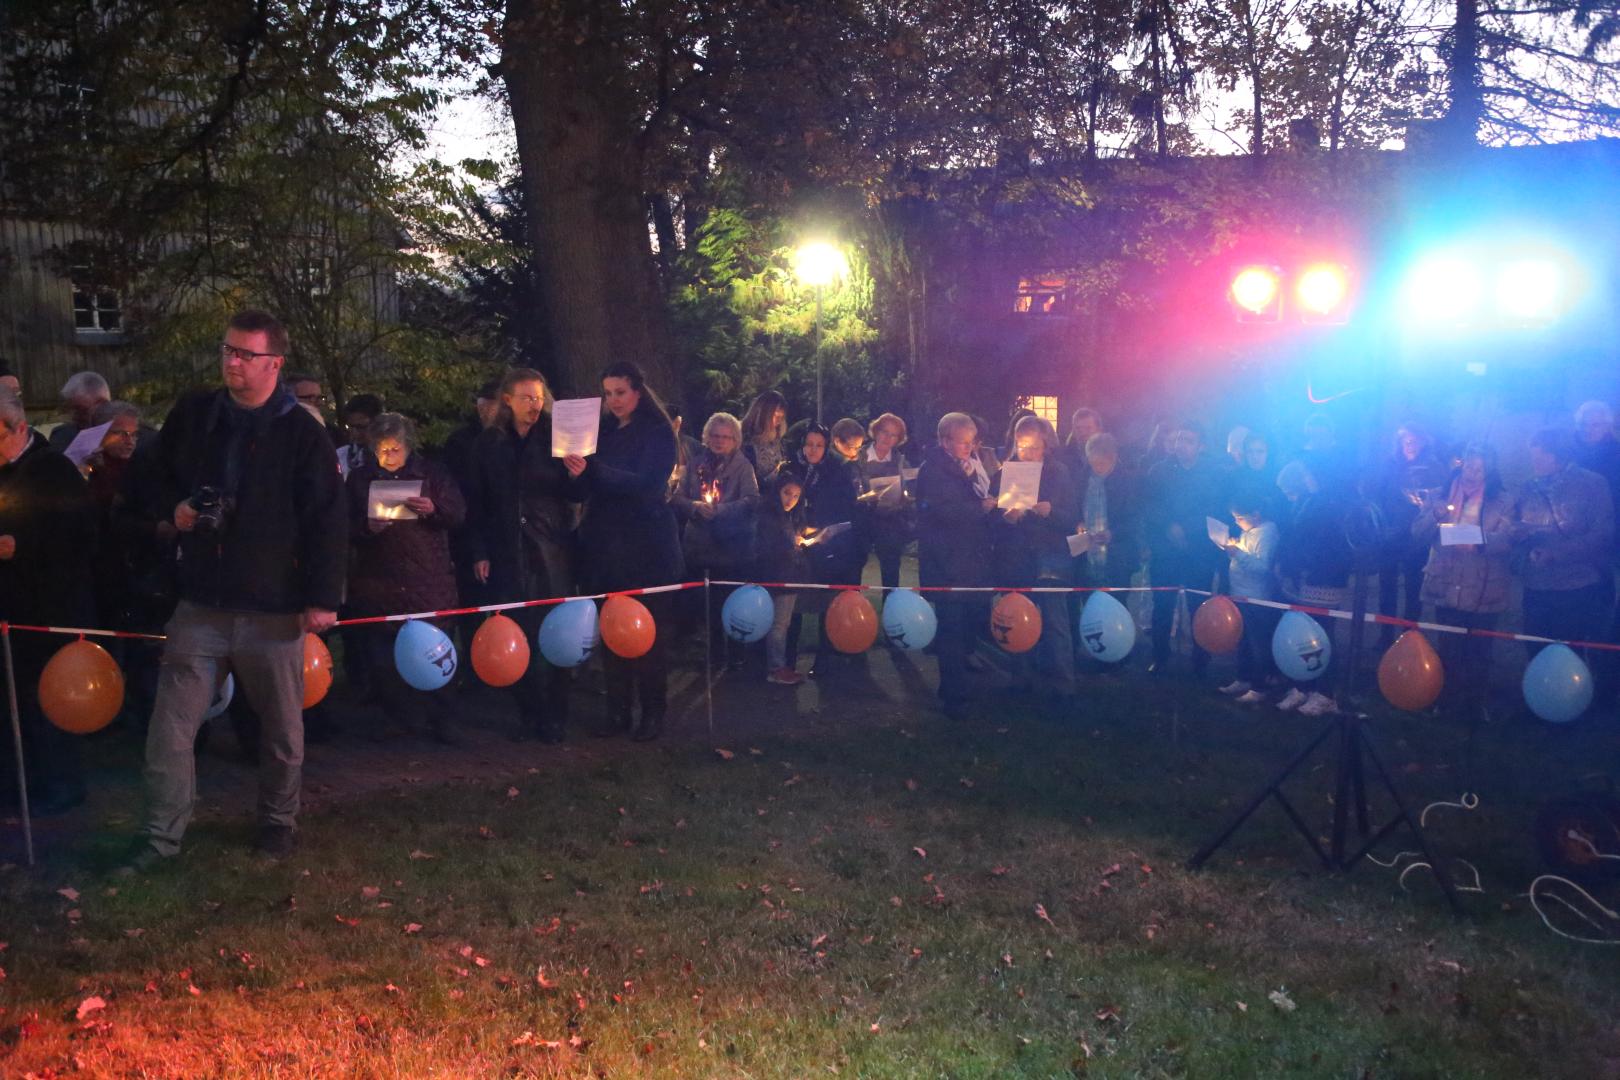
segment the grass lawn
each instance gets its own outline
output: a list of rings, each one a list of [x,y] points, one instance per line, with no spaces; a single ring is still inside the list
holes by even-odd
[[[813,714],[780,688],[723,684],[714,738],[686,727],[649,746],[579,740],[541,768],[365,795],[306,815],[300,853],[278,865],[246,853],[246,820],[199,825],[180,864],[127,880],[105,874],[125,835],[102,829],[38,869],[0,872],[0,1073],[6,1076],[1193,1077],[1620,1077],[1620,950],[1573,944],[1548,934],[1520,894],[1537,871],[1525,824],[1536,797],[1613,760],[1614,736],[1594,731],[1559,738],[1507,724],[1488,740],[1479,812],[1435,811],[1435,839],[1480,865],[1485,893],[1468,897],[1469,919],[1453,918],[1421,870],[1399,889],[1393,872],[1368,863],[1345,878],[1321,874],[1275,808],[1266,808],[1202,873],[1183,870],[1183,860],[1311,730],[1315,722],[1239,710],[1186,687],[1128,679],[1088,686],[1080,714],[1059,721],[1014,698],[961,725],[880,694],[828,689]],[[1457,797],[1457,732],[1398,717],[1380,724],[1379,742],[1417,801]],[[1331,771],[1324,765],[1303,775],[1294,796],[1306,812],[1325,815]]]

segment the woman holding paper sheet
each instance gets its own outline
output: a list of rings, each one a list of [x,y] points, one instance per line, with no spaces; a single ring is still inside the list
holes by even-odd
[[[1510,605],[1511,557],[1515,537],[1511,503],[1497,474],[1495,452],[1487,446],[1475,443],[1464,450],[1461,465],[1442,494],[1426,498],[1409,528],[1413,542],[1429,546],[1423,574],[1421,600],[1434,605],[1436,618],[1441,624],[1491,630]],[[1443,701],[1463,711],[1469,720],[1478,719],[1489,686],[1490,638],[1441,633],[1437,640],[1447,677]],[[1477,535],[1481,543],[1459,543]]]
[[[899,586],[901,558],[915,531],[915,506],[906,490],[905,477],[908,470],[900,449],[906,445],[908,433],[906,422],[896,414],[884,413],[872,421],[869,427],[871,442],[859,459],[860,502],[867,513],[866,538],[877,555],[881,584],[888,590]]]
[[[993,517],[992,533],[997,584],[1025,587],[1045,586],[1068,587],[1071,573],[1067,537],[1080,522],[1073,476],[1058,457],[1059,443],[1050,423],[1032,414],[1017,421],[1012,432],[1011,457],[991,481],[991,496],[998,499],[998,511]],[[1044,593],[1031,595],[1042,616],[1042,630],[1033,658],[1038,672],[1050,681],[1042,687],[1061,698],[1074,693],[1074,660],[1067,593]],[[1012,492],[1011,483],[1025,473],[1033,473],[1024,493]]]
[[[463,524],[467,511],[462,493],[446,468],[415,453],[416,438],[413,423],[398,413],[381,413],[370,421],[367,431],[370,455],[347,474],[346,487],[353,552],[348,587],[348,609],[357,617],[443,610],[457,606],[458,594],[448,535]],[[385,623],[360,628],[373,685],[387,716],[397,721],[417,717],[437,742],[454,742],[442,696],[412,691],[400,677],[392,654],[399,624]]]
[[[995,505],[988,480],[975,458],[976,425],[966,413],[946,413],[938,423],[938,444],[927,452],[917,477],[917,492],[920,582],[924,586],[985,586],[990,555],[989,516]],[[936,606],[938,628],[934,642],[940,673],[939,694],[947,714],[960,718],[965,708],[967,695],[966,674],[970,640],[969,613],[980,609],[968,599],[975,594],[934,593],[929,596]]]
[[[574,583],[571,537],[575,493],[561,459],[553,456],[553,421],[546,408],[547,392],[543,376],[533,369],[519,368],[508,371],[499,388],[499,406],[493,423],[477,437],[473,453],[473,484],[468,496],[472,509],[468,543],[475,579],[486,586],[488,603],[506,603],[571,595]],[[518,735],[555,743],[564,739],[569,711],[570,672],[544,662],[535,648],[528,669],[512,691],[521,716]],[[548,608],[521,608],[508,612],[533,644]]]
[[[639,367],[631,361],[617,361],[603,372],[602,385],[605,410],[597,453],[589,458],[571,455],[562,460],[586,504],[578,531],[583,585],[590,592],[608,592],[676,583],[682,579],[683,561],[675,520],[666,495],[668,478],[676,462],[676,436],[671,422]],[[639,659],[627,660],[605,649],[603,655],[611,715],[603,734],[627,733],[640,742],[661,735],[667,700],[667,639],[670,626],[667,595],[641,596],[659,627],[652,648]],[[640,720],[633,720],[633,696],[640,695]]]

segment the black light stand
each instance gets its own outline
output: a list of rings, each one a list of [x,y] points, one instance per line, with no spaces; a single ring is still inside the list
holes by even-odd
[[[1348,653],[1340,678],[1340,696],[1344,707],[1274,778],[1247,802],[1233,820],[1186,862],[1189,869],[1200,869],[1265,802],[1273,797],[1326,869],[1348,873],[1379,843],[1402,825],[1408,827],[1423,858],[1428,861],[1452,910],[1463,913],[1453,885],[1430,846],[1417,818],[1412,814],[1374,748],[1355,700],[1355,687],[1360,667],[1366,626],[1368,562],[1375,557],[1376,543],[1368,538],[1379,533],[1376,511],[1367,516],[1366,507],[1357,507],[1347,518],[1346,534],[1354,554],[1352,616]],[[1332,737],[1337,740],[1332,829],[1329,847],[1325,850],[1313,831],[1282,791],[1282,785]],[[1371,761],[1376,779],[1396,806],[1396,815],[1375,830],[1371,826],[1367,798],[1367,760]],[[1350,852],[1350,817],[1353,809],[1359,847]]]

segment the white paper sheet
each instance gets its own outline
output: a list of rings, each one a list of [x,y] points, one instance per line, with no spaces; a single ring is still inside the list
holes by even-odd
[[[849,522],[839,522],[823,527],[807,537],[801,538],[801,546],[809,546],[829,540],[849,531],[853,525]]]
[[[64,455],[76,466],[82,469],[89,457],[99,449],[104,438],[111,425],[110,421],[103,424],[80,431],[65,450]]]
[[[1231,539],[1230,529],[1226,523],[1212,517],[1206,517],[1206,525],[1209,538],[1216,546],[1224,548]]]
[[[900,476],[903,481],[908,483],[916,480],[919,472],[919,468],[910,468],[902,467],[900,470]]]
[[[1038,502],[1042,466],[1041,462],[1010,461],[1003,464],[1000,471],[1001,481],[997,507],[1003,510],[1029,510]]]
[[[875,476],[870,478],[870,488],[877,496],[879,502],[886,504],[898,504],[901,500],[903,490],[900,476]]]
[[[1477,524],[1459,524],[1443,523],[1439,526],[1441,546],[1474,545],[1483,543],[1483,536],[1482,527]]]
[[[564,457],[574,453],[583,457],[593,455],[597,451],[602,406],[599,397],[557,400],[553,403],[552,418],[552,457]]]
[[[368,519],[386,521],[414,520],[420,516],[404,505],[406,499],[420,497],[422,492],[422,481],[378,481],[371,482],[368,493]]]
[[[1078,557],[1089,551],[1091,543],[1091,537],[1089,533],[1070,534],[1067,538],[1068,549],[1071,557]]]

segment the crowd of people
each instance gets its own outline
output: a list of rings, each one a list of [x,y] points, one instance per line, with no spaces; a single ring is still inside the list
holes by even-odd
[[[303,711],[303,636],[330,630],[339,619],[608,592],[700,580],[768,582],[775,614],[764,644],[766,679],[781,686],[834,677],[851,661],[829,646],[822,615],[833,592],[792,588],[791,583],[859,584],[871,561],[884,588],[900,586],[903,555],[914,547],[922,586],[1160,586],[1138,613],[1150,626],[1150,674],[1178,665],[1175,630],[1185,622],[1182,588],[1343,609],[1355,573],[1377,574],[1378,611],[1476,629],[1516,624],[1528,634],[1577,642],[1615,640],[1616,500],[1620,454],[1607,404],[1582,404],[1572,428],[1548,427],[1529,440],[1530,480],[1507,491],[1490,445],[1443,446],[1418,424],[1402,424],[1372,467],[1339,441],[1328,417],[1312,415],[1293,448],[1243,426],[1216,444],[1192,418],[1165,418],[1141,446],[1120,440],[1097,408],[1075,409],[1063,442],[1050,420],[1016,409],[1001,436],[968,412],[946,412],[923,438],[898,414],[795,424],[782,394],[763,392],[741,416],[716,411],[692,439],[631,361],[604,370],[599,444],[590,456],[552,456],[551,389],[540,372],[518,367],[477,389],[474,410],[436,455],[423,451],[413,422],[372,395],[350,397],[333,424],[319,377],[284,369],[291,345],[275,317],[251,310],[231,318],[219,350],[222,387],[185,395],[155,430],[96,373],[76,374],[60,391],[69,419],[44,438],[28,424],[15,374],[0,367],[0,619],[23,624],[88,626],[167,635],[164,643],[115,642],[128,682],[128,719],[146,729],[147,816],[140,855],[146,862],[177,854],[195,801],[195,744],[227,674],[235,677],[238,715],[251,716],[260,774],[259,847],[275,855],[292,849],[304,739],[323,719]],[[643,598],[660,629],[651,650],[632,661],[602,650],[608,712],[596,734],[654,740],[665,725],[670,647],[705,617],[668,592]],[[37,677],[61,640],[22,632],[11,637],[37,814],[65,809],[84,798],[75,746],[40,715]],[[447,696],[410,690],[393,665],[393,623],[342,628],[344,669],[390,720],[454,743],[457,721]],[[1044,630],[1034,651],[1012,660],[1023,683],[1061,704],[1074,696],[1077,679],[1105,672],[1073,630],[1084,593],[1035,592]],[[1241,702],[1319,715],[1337,708],[1327,687],[1288,684],[1271,659],[1277,609],[1247,605],[1235,675],[1218,688]],[[939,703],[952,715],[967,714],[991,597],[934,592]],[[556,743],[567,737],[572,675],[536,655],[513,693],[525,735]],[[1451,708],[1477,715],[1489,684],[1487,639],[1442,633]],[[512,612],[532,641],[546,608]],[[1203,678],[1210,657],[1189,642],[1189,673]],[[379,508],[379,483],[410,493]],[[799,663],[807,617],[820,629]],[[443,628],[470,640],[471,626],[447,619]],[[105,426],[98,445],[85,448],[82,435]]]

